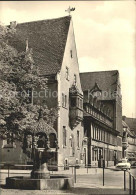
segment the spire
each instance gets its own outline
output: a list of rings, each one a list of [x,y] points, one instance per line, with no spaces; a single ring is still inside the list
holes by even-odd
[[[70,7],[66,10],[65,11],[69,13],[69,17],[71,12],[71,11],[75,11],[75,8],[73,8],[69,6]]]

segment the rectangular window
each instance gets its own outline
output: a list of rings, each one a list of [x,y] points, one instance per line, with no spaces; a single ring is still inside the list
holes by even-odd
[[[95,135],[94,139],[97,139],[97,132],[96,127],[94,127]]]
[[[92,161],[94,161],[94,150],[92,148]]]
[[[69,80],[69,69],[70,68],[66,67],[66,79]]]
[[[107,144],[107,132],[105,132],[105,141]]]
[[[64,108],[64,94],[62,92],[62,105]]]
[[[77,83],[77,78],[75,73],[74,75],[74,85],[78,84]]]
[[[79,131],[77,131],[77,147],[81,147],[79,146],[80,140],[78,139],[80,139],[79,135]]]
[[[79,109],[80,107],[80,98],[78,96],[77,101],[77,105]]]
[[[92,125],[90,125],[91,131],[91,138],[93,138],[93,129]]]
[[[62,92],[62,107],[67,107],[67,95],[64,95]]]
[[[101,129],[101,140],[102,142],[102,137],[103,131]]]
[[[94,126],[92,126],[93,130],[93,140],[94,138],[94,134],[95,134],[94,130]]]
[[[72,107],[76,107],[76,98],[72,97],[70,98],[71,106]]]
[[[105,131],[103,131],[103,143],[105,140]]]
[[[63,146],[66,146],[66,128],[67,127],[63,126]]]
[[[95,151],[95,161],[97,161],[97,151]]]
[[[65,95],[64,99],[64,103],[65,105],[63,106],[67,107],[67,95]]]
[[[83,102],[81,98],[80,101],[80,108],[83,109]]]
[[[100,131],[98,127],[98,133],[97,131],[98,135],[98,141],[100,138],[99,134],[100,136]]]
[[[73,54],[72,50],[70,50],[70,54],[71,58],[73,58]]]
[[[98,141],[98,128],[96,128],[96,138]]]

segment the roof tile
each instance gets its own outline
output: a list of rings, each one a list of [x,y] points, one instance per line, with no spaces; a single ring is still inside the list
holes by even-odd
[[[92,90],[96,84],[97,84],[102,91],[111,92],[111,93],[117,90],[118,78],[118,71],[116,70],[112,70],[114,71],[102,71],[94,72],[80,73],[80,77],[82,89],[84,91]],[[109,98],[110,100],[110,97]]]
[[[71,18],[70,16],[60,18],[56,19],[44,20],[17,24],[16,29],[16,33],[14,37],[13,38],[9,40],[9,44],[15,48],[20,52],[25,51],[26,47],[26,39],[28,39],[28,44],[30,49],[31,47],[33,51],[33,57],[35,64],[39,66],[40,72],[42,75],[55,74],[61,69],[61,66],[63,58],[69,27]]]

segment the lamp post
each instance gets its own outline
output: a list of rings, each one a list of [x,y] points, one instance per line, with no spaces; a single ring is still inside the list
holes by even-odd
[[[126,155],[125,156],[125,152],[127,148],[127,128],[125,125],[123,128],[123,133],[122,146],[122,155],[124,159]]]

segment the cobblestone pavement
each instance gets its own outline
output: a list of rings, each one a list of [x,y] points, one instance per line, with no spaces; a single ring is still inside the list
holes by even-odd
[[[3,187],[1,189],[1,195],[41,195],[50,194],[71,194],[69,195],[78,194],[88,195],[97,194],[124,194],[128,194],[128,190],[126,191],[123,190],[124,182],[123,184],[124,178],[124,173],[121,171],[116,171],[105,169],[105,184],[103,188],[103,184],[102,169],[77,169],[76,172],[77,173],[76,178],[76,183],[74,184],[74,188],[73,188],[69,191],[57,191],[47,190],[23,190],[7,189]],[[21,170],[11,170],[10,172],[10,176],[22,176],[20,175],[28,176],[30,172],[31,171]],[[5,170],[1,170],[1,183],[5,185],[5,179],[7,176],[7,171]],[[74,178],[74,171],[73,174],[72,174],[72,170],[69,170],[65,171],[53,172],[53,174],[71,174]],[[126,186],[128,189],[128,174],[126,174],[127,186]]]
[[[113,189],[97,188],[91,188],[79,187],[75,187],[69,191],[64,191],[54,190],[56,191],[48,190],[22,190],[6,189],[1,188],[0,190],[1,194],[2,195],[46,195],[44,194],[51,195],[56,194],[56,195],[60,194],[61,195],[67,195],[65,194],[69,195],[80,194],[84,195],[103,194],[108,195],[112,194],[116,195],[120,194],[124,195],[122,194],[129,194],[128,191],[128,190],[124,192],[123,190],[117,189]]]

